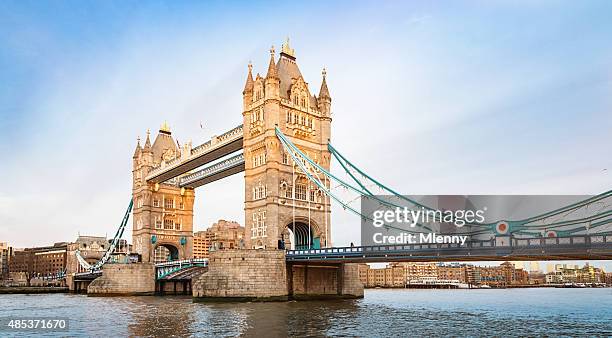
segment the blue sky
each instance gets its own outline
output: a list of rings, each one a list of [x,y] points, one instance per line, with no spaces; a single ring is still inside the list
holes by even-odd
[[[5,182],[0,188],[0,238],[19,246],[43,245],[56,241],[73,240],[78,234],[110,234],[119,222],[130,195],[131,158],[137,137],[167,121],[180,142],[191,140],[196,144],[241,123],[241,95],[248,61],[252,59],[255,71],[265,74],[270,44],[278,46],[289,35],[304,77],[316,93],[320,85],[322,66],[327,68],[334,115],[332,141],[338,149],[371,174],[404,194],[595,194],[612,188],[612,37],[611,3],[606,1],[480,1],[447,3],[378,1],[281,3],[167,2],[115,1],[83,2],[2,1],[0,5],[0,171]],[[243,221],[241,175],[197,190],[196,229],[203,229],[219,218]],[[347,244],[358,236],[358,220],[335,207],[332,220],[335,244]]]

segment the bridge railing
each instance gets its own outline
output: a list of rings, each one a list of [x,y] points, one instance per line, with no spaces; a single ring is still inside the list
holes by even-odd
[[[155,264],[156,268],[172,266],[177,266],[189,264],[208,264],[208,258],[196,258],[192,259],[179,260],[164,262]]]
[[[198,259],[193,259],[174,261],[159,263],[155,264],[156,268],[156,278],[160,279],[187,268],[190,268],[196,266],[208,266],[208,258],[196,258]]]
[[[288,250],[286,252],[287,257],[302,256],[323,256],[327,255],[332,256],[339,255],[354,256],[367,255],[368,253],[395,252],[400,251],[404,252],[426,250],[444,250],[449,249],[464,250],[468,251],[473,248],[502,248],[506,249],[519,248],[540,248],[563,247],[588,247],[600,245],[604,246],[608,245],[612,245],[612,235],[584,235],[582,236],[561,237],[547,238],[511,238],[511,240],[498,243],[495,238],[488,240],[473,240],[465,243],[465,245],[447,243],[425,244],[408,244],[369,246],[349,247],[341,247],[314,249]]]

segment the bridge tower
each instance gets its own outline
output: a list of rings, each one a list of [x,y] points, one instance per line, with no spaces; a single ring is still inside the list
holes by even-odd
[[[165,122],[161,127],[155,140],[151,146],[148,130],[144,147],[141,147],[139,139],[133,158],[133,199],[134,203],[133,212],[133,247],[135,252],[141,254],[143,262],[150,262],[192,258],[193,238],[193,207],[195,195],[193,189],[187,188],[179,188],[173,180],[162,183],[147,183],[145,178],[152,169],[160,164],[162,160],[168,161],[180,155],[180,150],[172,136],[169,126]]]
[[[296,62],[296,56],[287,39],[281,50],[279,60],[275,61],[274,46],[270,51],[270,59],[266,76],[252,75],[252,65],[249,63],[247,79],[243,93],[243,113],[245,169],[245,242],[247,248],[276,248],[280,239],[284,240],[288,248],[314,248],[331,246],[330,207],[329,198],[305,177],[293,163],[290,154],[285,153],[275,134],[275,127],[279,128],[296,146],[324,168],[329,169],[331,157],[326,146],[330,140],[331,120],[331,99],[326,81],[326,73],[324,68],[322,82],[318,96],[312,94]]]

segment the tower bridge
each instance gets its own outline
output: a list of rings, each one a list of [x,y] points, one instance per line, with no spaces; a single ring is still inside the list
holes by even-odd
[[[197,298],[280,299],[321,296],[338,297],[361,297],[364,289],[358,281],[357,263],[369,262],[439,260],[612,259],[612,191],[539,215],[516,221],[504,221],[463,228],[462,233],[471,237],[467,250],[460,250],[451,244],[374,246],[334,248],[331,239],[331,200],[365,220],[370,218],[354,205],[358,198],[347,199],[337,192],[337,188],[376,202],[385,207],[396,207],[402,203],[421,208],[429,208],[396,192],[368,175],[331,146],[331,99],[324,68],[318,94],[312,93],[297,64],[295,53],[287,41],[282,47],[278,60],[272,47],[266,75],[253,74],[253,66],[249,64],[244,88],[242,109],[243,123],[194,148],[191,143],[177,144],[167,124],[163,123],[153,143],[148,132],[143,146],[138,141],[133,157],[133,176],[131,208],[133,203],[132,235],[134,251],[140,256],[141,263],[124,268],[97,263],[93,267],[109,269],[98,279],[99,270],[92,268],[89,275],[77,275],[76,280],[93,285],[88,290],[104,293],[125,290],[126,286],[115,281],[130,278],[137,292],[191,292]],[[193,258],[193,206],[197,188],[244,171],[244,248],[212,252],[208,261],[183,264]],[[330,171],[331,159],[336,160],[350,180],[344,180]],[[121,238],[129,210],[115,237]],[[393,200],[382,200],[375,193],[392,195]],[[591,213],[577,218],[575,212],[585,210]],[[418,227],[415,231],[426,231],[427,227]]]

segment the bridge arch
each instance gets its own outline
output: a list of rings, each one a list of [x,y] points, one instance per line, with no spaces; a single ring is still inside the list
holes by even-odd
[[[282,238],[285,242],[286,249],[300,250],[307,249],[314,249],[322,247],[322,233],[318,224],[311,219],[310,223],[306,217],[297,217],[294,219],[289,220],[286,224],[283,232],[282,233]]]
[[[160,263],[162,262],[178,260],[180,256],[178,247],[171,243],[162,243],[155,244],[154,251],[153,249],[154,254],[153,258],[155,263]]]

